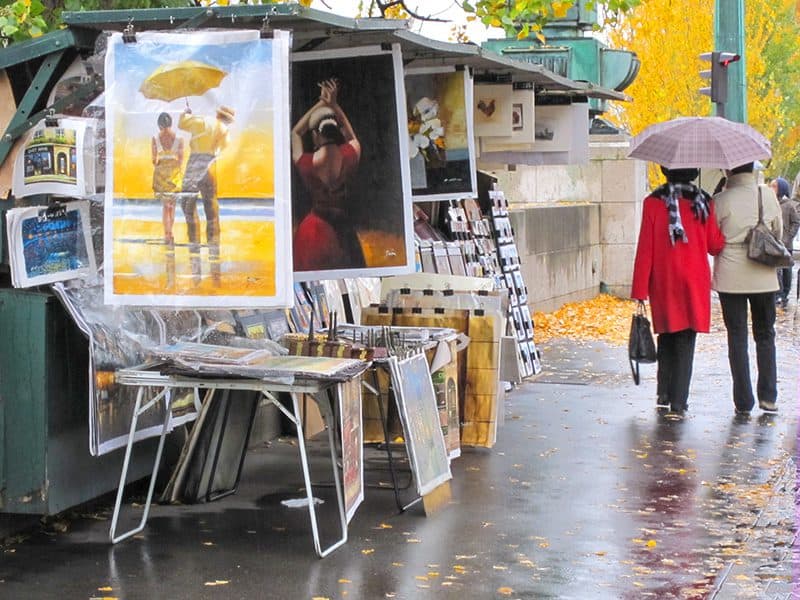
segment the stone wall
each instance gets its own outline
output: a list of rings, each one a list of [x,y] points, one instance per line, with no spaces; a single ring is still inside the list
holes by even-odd
[[[624,297],[628,296],[637,236],[641,218],[641,202],[646,193],[646,164],[626,158],[631,138],[624,135],[600,135],[590,137],[590,158],[588,164],[559,166],[519,166],[478,165],[497,178],[511,205],[511,218],[516,234],[525,279],[529,289],[529,303],[532,309],[539,311],[551,311],[568,302],[592,298],[602,290]]]

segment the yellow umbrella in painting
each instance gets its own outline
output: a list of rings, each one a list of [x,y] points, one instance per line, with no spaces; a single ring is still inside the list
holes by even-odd
[[[169,102],[184,97],[201,95],[209,90],[218,86],[227,73],[215,66],[192,60],[185,60],[177,62],[163,64],[150,74],[141,84],[140,91],[146,98],[162,100]]]

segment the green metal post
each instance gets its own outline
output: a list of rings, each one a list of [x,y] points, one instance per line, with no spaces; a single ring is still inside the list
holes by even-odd
[[[731,64],[728,68],[728,97],[725,106],[725,117],[730,120],[743,123],[747,121],[746,74],[746,61],[744,39],[744,0],[715,0],[714,27],[714,50],[722,52],[732,52],[740,55],[740,60]]]

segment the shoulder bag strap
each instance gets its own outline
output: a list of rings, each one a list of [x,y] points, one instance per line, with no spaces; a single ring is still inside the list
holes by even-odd
[[[760,185],[758,188],[758,220],[757,224],[764,224],[763,218],[763,214],[762,193]]]

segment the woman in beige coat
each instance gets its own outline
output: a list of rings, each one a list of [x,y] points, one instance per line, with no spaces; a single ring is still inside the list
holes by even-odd
[[[775,194],[768,186],[758,186],[753,171],[753,163],[729,170],[725,189],[714,196],[717,222],[726,240],[725,249],[715,257],[712,288],[718,292],[727,333],[729,363],[733,382],[733,400],[737,413],[748,414],[755,404],[750,376],[748,349],[748,303],[756,349],[756,359],[758,372],[756,392],[761,410],[776,412],[777,387],[775,343],[775,293],[778,289],[776,269],[748,259],[745,238],[758,219],[759,189],[762,201],[764,221],[780,239],[782,231],[781,211]]]

